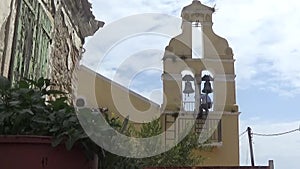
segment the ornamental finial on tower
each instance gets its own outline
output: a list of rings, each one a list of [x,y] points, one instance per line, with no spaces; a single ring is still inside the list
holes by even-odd
[[[181,16],[185,21],[192,22],[211,22],[211,18],[213,12],[214,14],[214,8],[201,4],[202,3],[198,0],[193,0],[191,4],[183,8]]]
[[[200,3],[200,4],[202,3],[198,0],[193,0],[192,3]]]

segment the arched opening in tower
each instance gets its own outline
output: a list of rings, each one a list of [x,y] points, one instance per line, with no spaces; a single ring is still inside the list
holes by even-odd
[[[192,25],[192,58],[195,59],[203,58],[204,57],[203,54],[203,35],[202,26],[200,22],[193,22]]]
[[[199,107],[200,111],[201,111],[206,114],[213,110],[213,101],[214,97],[213,88],[214,84],[213,83],[214,80],[213,75],[209,70],[203,70],[201,73],[202,76],[201,81],[201,85],[199,89],[199,93],[200,109]]]
[[[194,112],[195,108],[195,90],[196,92],[195,84],[195,80],[194,75],[191,71],[187,70],[185,70],[181,72],[182,78],[182,104],[184,111],[189,112]]]

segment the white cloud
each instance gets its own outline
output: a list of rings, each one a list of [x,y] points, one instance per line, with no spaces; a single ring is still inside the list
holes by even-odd
[[[300,66],[297,65],[300,61],[300,50],[297,49],[300,43],[297,37],[300,37],[300,19],[299,21],[300,11],[298,8],[300,5],[300,1],[290,0],[283,2],[280,0],[253,0],[249,1],[241,0],[217,0],[215,1],[207,0],[201,2],[210,5],[216,4],[217,11],[214,16],[214,26],[215,32],[228,39],[229,43],[234,48],[235,58],[237,59],[236,66],[238,88],[243,89],[255,86],[264,90],[269,90],[275,92],[284,93],[291,96],[300,93]],[[112,23],[121,18],[137,14],[153,12],[174,15],[179,17],[182,7],[190,4],[191,0],[164,0],[158,1],[136,0],[123,1],[115,0],[106,1],[100,0],[93,0],[93,10],[99,20],[104,20],[107,24]],[[144,25],[141,23],[135,23],[133,26]],[[120,26],[120,31],[125,28]]]
[[[179,18],[160,14],[145,14],[141,15],[136,15],[129,17],[124,18],[112,23],[107,25],[102,29],[96,33],[94,37],[90,38],[85,46],[87,51],[85,53],[82,61],[86,64],[95,69],[103,62],[110,64],[122,63],[122,62],[136,53],[148,50],[160,50],[163,54],[165,46],[168,44],[169,39],[180,33],[180,29],[181,21]],[[167,20],[168,24],[165,24]]]
[[[239,88],[244,88],[256,86],[265,89],[277,92],[285,93],[289,95],[299,94],[300,84],[300,68],[298,64],[300,61],[300,50],[298,50],[300,43],[297,37],[300,37],[300,32],[299,30],[300,22],[299,18],[300,12],[298,8],[300,1],[291,0],[283,2],[279,0],[266,0],[262,1],[258,0],[247,1],[233,0],[217,1],[217,12],[215,15],[215,31],[226,37],[233,48],[237,60],[236,65],[237,79]]]

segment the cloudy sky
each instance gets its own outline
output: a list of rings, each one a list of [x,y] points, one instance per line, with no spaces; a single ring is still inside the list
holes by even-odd
[[[234,52],[236,61],[237,87],[237,101],[242,113],[240,117],[240,129],[242,133],[248,126],[252,127],[254,132],[261,133],[278,133],[299,128],[300,122],[300,36],[300,1],[294,0],[214,0],[205,0],[201,2],[212,7],[216,3],[216,11],[213,18],[215,33],[227,39]],[[161,87],[160,83],[149,85],[151,81],[160,81],[160,65],[159,60],[170,37],[178,33],[178,29],[169,29],[168,36],[160,36],[149,34],[127,40],[111,50],[107,43],[101,45],[101,41],[108,35],[125,36],[120,34],[127,28],[120,22],[122,18],[145,13],[155,13],[166,14],[178,17],[182,8],[191,3],[192,0],[129,0],[125,1],[115,0],[93,0],[93,11],[98,19],[106,22],[105,27],[119,28],[113,32],[100,33],[86,42],[86,49],[101,48],[105,51],[109,50],[109,57],[102,59],[103,67],[99,68],[98,58],[85,57],[84,64],[111,78],[116,74],[117,81],[122,82],[122,70],[116,70],[116,67],[130,67],[130,63],[117,57],[121,55],[129,55],[137,61],[134,63],[141,63],[138,59],[139,52],[130,52],[126,50],[130,45],[134,49],[136,43],[146,41],[148,44],[139,44],[138,48],[148,46],[142,51],[144,56],[149,55],[147,62],[153,69],[143,69],[144,75],[139,74],[135,75],[135,80],[126,86],[150,98],[157,99]],[[275,168],[280,169],[298,169],[300,154],[300,132],[277,137],[262,137],[254,136],[254,142],[255,160],[257,164],[266,165],[269,159],[275,160]],[[250,165],[247,137],[241,136],[241,165]],[[131,24],[136,28],[149,24],[149,22],[139,21]],[[172,25],[177,23],[177,19],[170,19],[166,24]],[[99,42],[95,44],[93,40]],[[165,29],[160,31],[164,33]]]

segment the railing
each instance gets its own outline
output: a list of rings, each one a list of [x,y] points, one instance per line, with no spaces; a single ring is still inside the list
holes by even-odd
[[[179,135],[189,130],[193,130],[202,140],[209,144],[218,143],[222,142],[222,134],[221,121],[220,116],[217,116],[204,114],[200,117],[196,114],[192,112],[185,112],[187,113],[182,113],[174,116],[170,114],[166,115],[165,124],[166,122],[166,128],[168,128],[168,133],[166,136],[166,140],[171,140],[178,139]]]
[[[194,123],[193,128],[192,128],[195,132],[197,134],[203,139],[204,139],[211,143],[220,142],[222,141],[221,121],[220,119],[208,117],[207,115],[203,115],[203,116],[199,118],[198,115],[199,114],[184,114],[184,116],[179,116],[178,119],[178,132],[180,133],[185,131],[186,126]]]
[[[194,112],[195,108],[195,102],[193,101],[185,101],[181,104],[183,105],[183,109],[188,112]]]

